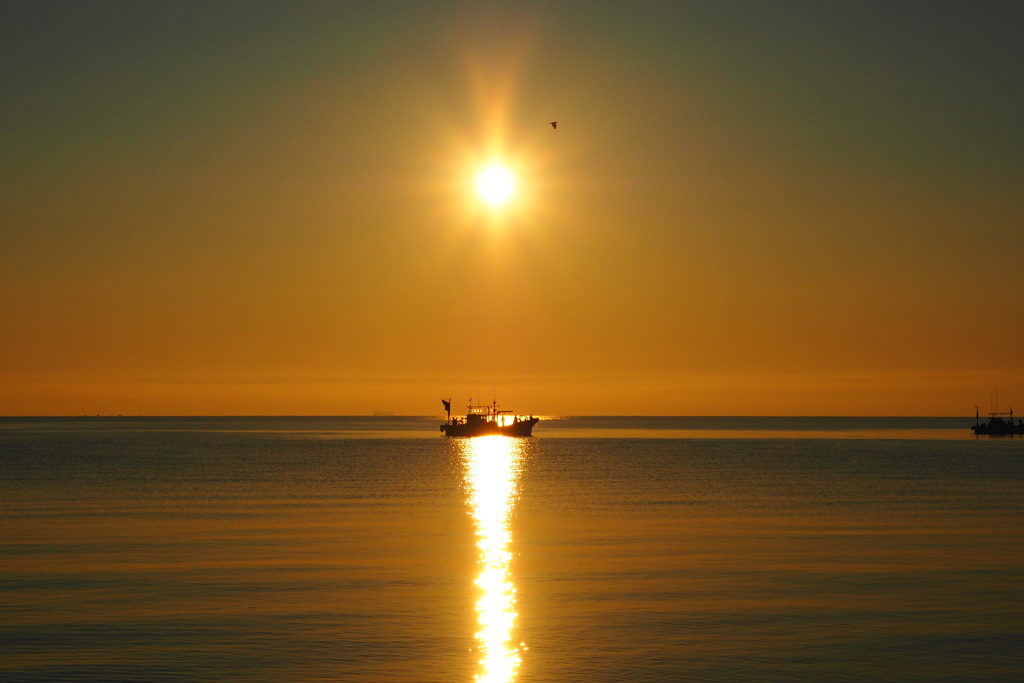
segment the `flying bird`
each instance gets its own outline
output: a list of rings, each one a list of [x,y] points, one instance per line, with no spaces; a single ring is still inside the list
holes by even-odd
[[[553,129],[557,129],[557,121],[553,121],[549,123],[551,125]]]

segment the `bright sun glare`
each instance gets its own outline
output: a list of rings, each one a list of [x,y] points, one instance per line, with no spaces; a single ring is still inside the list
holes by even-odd
[[[476,181],[476,186],[479,196],[488,204],[494,207],[502,206],[511,198],[515,190],[515,179],[509,170],[502,166],[495,164],[487,167],[478,174]]]

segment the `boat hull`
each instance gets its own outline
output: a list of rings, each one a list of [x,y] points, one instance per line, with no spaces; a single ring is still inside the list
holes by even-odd
[[[972,431],[977,435],[1000,436],[1005,436],[1024,435],[1024,426],[1011,424],[977,424],[972,427]]]
[[[461,422],[448,422],[440,426],[440,431],[450,437],[468,437],[498,435],[516,437],[532,437],[532,428],[540,419],[534,417],[501,425],[493,420],[477,420]]]

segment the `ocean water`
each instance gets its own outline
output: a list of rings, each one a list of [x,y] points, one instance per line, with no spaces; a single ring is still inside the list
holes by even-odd
[[[9,681],[761,681],[1019,681],[1024,667],[1024,438],[972,437],[968,419],[892,418],[568,418],[543,420],[531,439],[445,439],[435,418],[0,418],[0,680]]]

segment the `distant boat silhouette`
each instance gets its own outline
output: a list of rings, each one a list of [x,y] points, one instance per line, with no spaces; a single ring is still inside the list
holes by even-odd
[[[553,129],[557,129],[557,121],[553,121],[549,123],[551,125]]]
[[[1015,425],[1013,421],[1013,412],[1011,408],[1008,413],[990,412],[987,423],[981,423],[977,407],[976,409],[976,424],[971,428],[975,435],[1003,436],[1024,435],[1024,423],[1019,418]]]
[[[528,437],[532,435],[532,428],[540,419],[531,415],[528,419],[515,416],[510,422],[502,416],[513,413],[507,410],[499,410],[496,401],[491,406],[470,404],[465,418],[451,418],[451,400],[441,399],[448,416],[446,422],[440,426],[440,431],[450,437],[470,437],[492,435],[497,435],[521,437]]]

